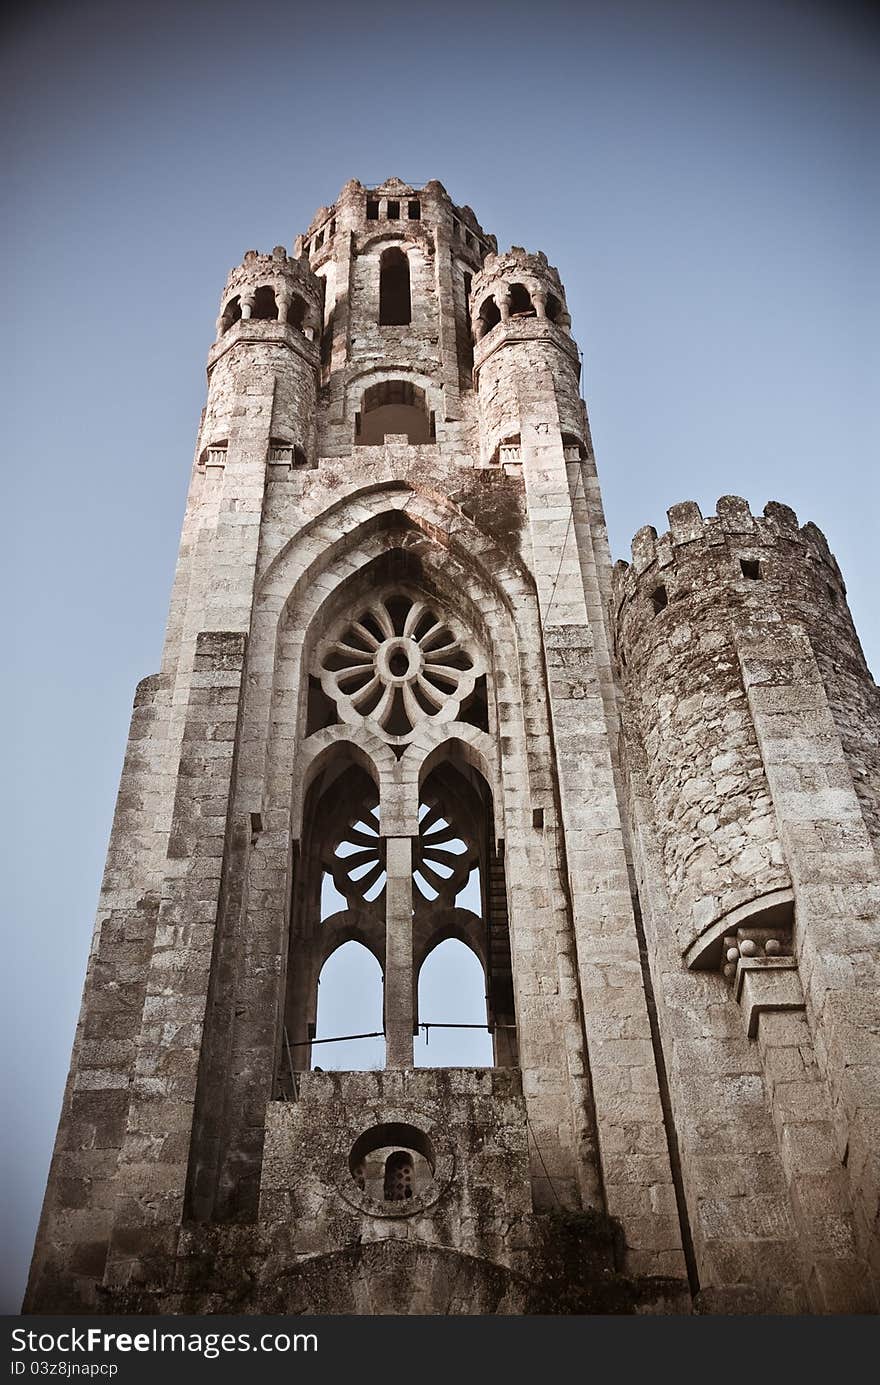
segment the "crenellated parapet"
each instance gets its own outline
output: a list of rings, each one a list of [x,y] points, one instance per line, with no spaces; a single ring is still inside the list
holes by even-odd
[[[497,241],[481,227],[471,208],[456,206],[439,180],[432,180],[421,187],[408,184],[394,176],[370,188],[356,179],[346,182],[333,206],[319,208],[306,232],[295,239],[294,254],[305,257],[317,270],[331,257],[337,236],[354,235],[361,250],[366,240],[382,238],[390,234],[431,244],[433,254],[436,231],[441,231],[462,258],[477,270],[487,254],[497,250]]]
[[[669,531],[659,536],[652,526],[644,526],[632,539],[632,563],[617,562],[613,575],[612,612],[616,643],[622,662],[630,658],[644,639],[653,643],[684,614],[712,625],[722,618],[741,624],[796,621],[804,627],[820,660],[824,658],[871,682],[846,599],[846,590],[839,567],[823,533],[811,521],[801,526],[792,508],[771,500],[760,515],[753,515],[747,501],[734,495],[718,498],[715,515],[704,518],[696,502],[685,501],[668,509]],[[656,617],[668,608],[670,612],[658,626]]]
[[[668,605],[694,597],[707,605],[710,590],[714,608],[721,599],[733,611],[747,611],[751,618],[773,618],[773,610],[780,601],[787,615],[795,614],[816,621],[817,605],[838,624],[846,611],[845,588],[838,566],[821,531],[811,522],[801,527],[794,511],[784,504],[769,502],[760,516],[753,515],[746,500],[732,495],[719,498],[716,515],[704,518],[696,502],[685,501],[668,509],[669,531],[659,536],[653,526],[645,526],[632,538],[632,564],[620,561],[614,566],[613,613],[619,649],[624,653],[650,631],[652,640],[656,638],[655,616]]]

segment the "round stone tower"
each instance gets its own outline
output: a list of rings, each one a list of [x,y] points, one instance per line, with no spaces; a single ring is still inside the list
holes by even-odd
[[[227,278],[216,328],[217,335],[208,357],[208,398],[199,439],[199,465],[221,465],[231,435],[247,430],[272,462],[272,452],[296,465],[315,464],[318,349],[323,307],[323,282],[311,273],[307,262],[289,257],[280,245],[267,255],[251,250]]]
[[[471,322],[475,342],[474,373],[479,392],[483,461],[519,460],[522,416],[536,397],[551,410],[546,425],[560,428],[564,448],[578,449],[574,455],[585,458],[590,448],[585,408],[579,392],[579,355],[570,332],[570,319],[560,278],[543,253],[531,254],[515,246],[509,252],[488,256],[471,289]]]
[[[718,499],[717,515],[705,520],[693,501],[669,509],[670,530],[659,539],[653,526],[639,530],[632,543],[632,566],[619,561],[614,571],[613,614],[617,654],[625,702],[645,754],[645,774],[654,808],[669,891],[682,932],[682,948],[689,948],[724,916],[789,897],[791,883],[737,654],[736,633],[746,629],[773,631],[791,620],[802,625],[823,662],[829,699],[844,721],[856,686],[867,698],[871,683],[847,605],[840,572],[822,533],[811,523],[800,528],[793,510],[772,501],[761,516],[752,516],[747,501],[729,495]]]

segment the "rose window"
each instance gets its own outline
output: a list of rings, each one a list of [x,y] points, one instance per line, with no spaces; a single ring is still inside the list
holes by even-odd
[[[378,725],[388,740],[398,740],[409,735],[418,723],[428,718],[453,719],[460,705],[473,691],[476,675],[474,661],[461,636],[427,602],[400,594],[375,598],[353,619],[349,618],[319,647],[318,660],[323,691],[334,699],[344,720],[353,724],[365,718]]]

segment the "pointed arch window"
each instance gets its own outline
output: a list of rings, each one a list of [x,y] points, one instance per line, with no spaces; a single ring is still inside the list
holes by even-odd
[[[494,1065],[493,1040],[487,1024],[486,981],[483,966],[473,950],[462,941],[450,937],[441,942],[431,951],[421,967],[418,986],[418,1010],[420,1024],[429,1026],[421,1029],[413,1047],[416,1067],[490,1067]],[[444,1027],[429,1028],[432,1020],[441,1022]]]
[[[349,940],[336,949],[324,963],[318,979],[316,1041],[312,1046],[312,1066],[328,1070],[367,1070],[383,1068],[385,1064],[384,1038],[380,1037],[383,1027],[383,984],[381,967],[370,951],[360,942]],[[372,1035],[364,1038],[347,1038],[352,1034]],[[326,1042],[336,1039],[342,1042]]]

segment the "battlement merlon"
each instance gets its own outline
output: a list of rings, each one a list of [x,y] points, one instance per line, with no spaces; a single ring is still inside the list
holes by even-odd
[[[617,619],[624,606],[675,569],[682,556],[692,563],[697,552],[703,552],[708,559],[719,546],[732,543],[742,548],[742,560],[748,563],[748,548],[774,549],[807,557],[824,569],[826,578],[841,599],[845,599],[845,587],[840,569],[823,533],[812,521],[800,526],[797,515],[790,507],[775,501],[768,502],[761,515],[753,515],[747,501],[741,497],[728,495],[718,498],[715,516],[704,517],[696,501],[684,501],[668,509],[669,530],[660,536],[652,525],[643,526],[634,536],[631,545],[632,561],[618,560],[614,568],[612,588],[612,611]]]

